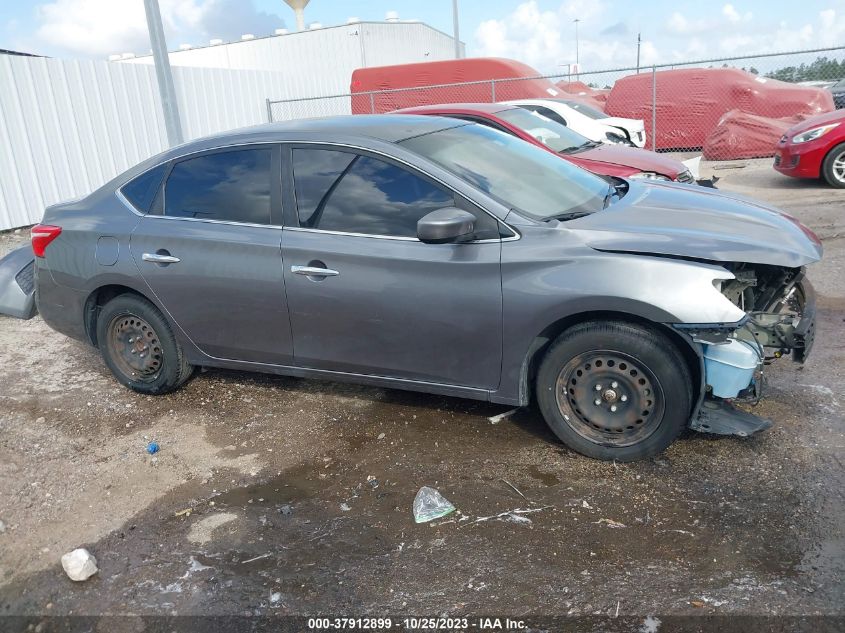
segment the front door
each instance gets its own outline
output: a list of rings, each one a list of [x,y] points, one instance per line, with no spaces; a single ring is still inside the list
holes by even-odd
[[[496,220],[476,208],[478,241],[461,244],[426,244],[416,240],[416,222],[430,211],[462,203],[447,188],[410,169],[382,158],[345,150],[299,147],[291,150],[299,227],[285,228],[283,236],[284,271],[297,366],[495,390],[499,383],[502,342],[501,244]]]
[[[188,157],[175,163],[167,176],[152,213],[143,218],[131,236],[130,248],[141,275],[175,322],[204,353],[216,358],[289,365],[292,361],[291,335],[286,303],[280,246],[282,236],[279,195],[280,156],[278,147],[267,145],[218,150]]]

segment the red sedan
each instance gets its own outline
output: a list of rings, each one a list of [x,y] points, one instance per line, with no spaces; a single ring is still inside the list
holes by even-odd
[[[837,110],[808,118],[788,129],[778,143],[773,168],[786,175],[801,178],[823,178],[831,185],[838,188],[845,188],[845,111]]]
[[[401,109],[394,112],[400,114],[433,115],[462,119],[497,129],[544,148],[581,167],[596,174],[626,178],[639,178],[694,183],[693,176],[683,163],[647,150],[619,145],[605,145],[588,139],[570,128],[534,112],[515,106],[495,103],[491,104],[478,103],[474,104],[442,104]]]

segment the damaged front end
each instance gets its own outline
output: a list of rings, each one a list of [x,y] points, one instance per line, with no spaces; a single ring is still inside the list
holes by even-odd
[[[714,282],[723,295],[747,315],[737,323],[702,326],[688,325],[676,326],[702,346],[704,374],[704,398],[690,425],[692,429],[710,433],[746,436],[771,426],[772,422],[736,408],[734,402],[756,404],[762,396],[764,367],[783,356],[791,356],[794,361],[804,363],[812,348],[815,334],[815,294],[803,268],[792,268],[769,265],[740,263],[724,265],[733,275],[733,279]]]

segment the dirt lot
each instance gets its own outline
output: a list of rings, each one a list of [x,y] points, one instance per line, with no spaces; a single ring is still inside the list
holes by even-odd
[[[199,374],[180,392],[157,399],[136,395],[114,382],[96,351],[50,331],[38,318],[27,322],[0,317],[0,521],[0,613],[39,616],[62,614],[470,614],[743,614],[842,615],[845,602],[845,473],[845,192],[777,176],[764,160],[718,171],[719,187],[774,202],[812,227],[825,242],[826,258],[809,272],[819,294],[818,344],[803,369],[785,360],[770,368],[768,398],[757,409],[777,423],[769,432],[747,440],[689,434],[656,459],[629,465],[601,463],[573,454],[558,443],[535,412],[526,409],[494,426],[487,418],[507,410],[494,405],[412,393],[213,370]],[[460,509],[454,519],[416,526],[411,513],[412,498],[421,485],[435,486]],[[82,545],[96,555],[101,572],[85,583],[71,583],[58,564],[60,555]],[[26,238],[25,234],[0,236],[0,255]],[[159,442],[162,450],[153,458],[144,451],[149,439]],[[514,509],[537,509],[530,513],[481,520]]]

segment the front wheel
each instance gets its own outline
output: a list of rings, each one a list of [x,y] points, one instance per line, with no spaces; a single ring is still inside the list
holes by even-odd
[[[604,460],[632,461],[656,455],[670,445],[688,424],[692,400],[692,380],[685,360],[672,342],[656,330],[622,322],[586,322],[575,326],[561,334],[551,345],[540,366],[536,382],[537,401],[544,418],[556,435],[570,448],[589,457]]]
[[[193,368],[185,359],[183,352],[161,312],[147,300],[135,294],[123,294],[112,299],[102,308],[97,321],[97,339],[99,348],[107,365],[119,382],[140,393],[155,395],[167,393],[184,384],[192,374]]]
[[[838,188],[845,188],[845,143],[841,143],[833,148],[827,155],[823,162],[821,171],[824,178],[831,186]]]

